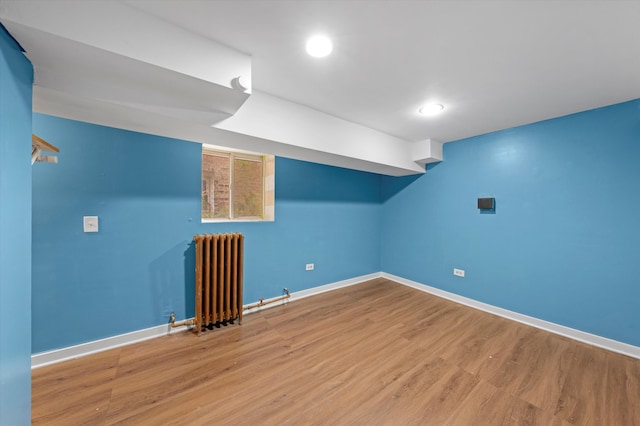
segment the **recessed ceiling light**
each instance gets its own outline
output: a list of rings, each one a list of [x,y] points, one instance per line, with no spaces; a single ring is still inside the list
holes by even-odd
[[[331,40],[325,36],[321,35],[317,35],[308,39],[306,45],[306,50],[308,54],[314,57],[320,58],[328,56],[332,52],[333,46]]]
[[[432,104],[427,104],[423,106],[419,109],[419,113],[426,116],[433,116],[438,114],[443,111],[444,107],[442,104],[430,103]]]

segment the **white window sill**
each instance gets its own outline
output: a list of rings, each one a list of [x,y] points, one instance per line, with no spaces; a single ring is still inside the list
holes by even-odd
[[[272,222],[276,221],[273,219],[210,219],[206,218],[208,219],[201,219],[201,223],[228,223],[249,222]]]

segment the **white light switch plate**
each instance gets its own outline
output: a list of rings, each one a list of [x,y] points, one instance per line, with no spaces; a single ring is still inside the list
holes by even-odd
[[[90,232],[98,232],[99,229],[98,224],[98,216],[84,216],[83,219],[83,225],[84,231],[85,233]]]

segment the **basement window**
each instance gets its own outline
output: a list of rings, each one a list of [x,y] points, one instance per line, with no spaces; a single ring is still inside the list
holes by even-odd
[[[275,165],[274,156],[225,149],[203,144],[202,153],[202,208],[201,213],[203,222],[240,221],[274,221],[274,193]]]

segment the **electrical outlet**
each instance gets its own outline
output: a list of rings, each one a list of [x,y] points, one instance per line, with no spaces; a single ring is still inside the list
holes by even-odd
[[[454,268],[453,270],[453,274],[456,276],[460,277],[464,277],[465,275],[465,271],[461,269]]]
[[[314,265],[313,263],[309,263],[307,264],[306,265],[306,271],[309,271],[314,270]]]

